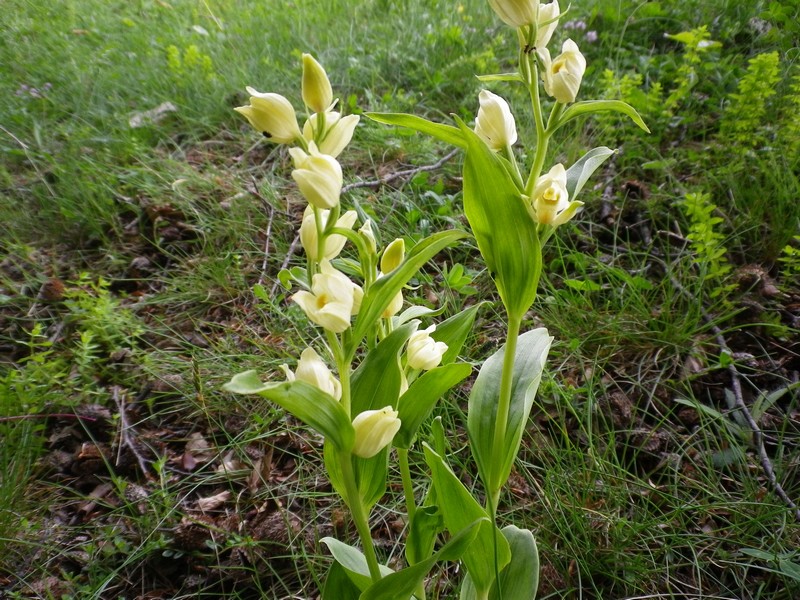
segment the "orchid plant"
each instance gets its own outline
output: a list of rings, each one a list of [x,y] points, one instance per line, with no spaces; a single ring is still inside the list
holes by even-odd
[[[501,529],[496,525],[501,494],[515,461],[552,339],[544,327],[522,333],[523,319],[535,300],[542,269],[542,248],[557,228],[576,216],[583,203],[575,199],[590,176],[614,151],[605,147],[593,148],[569,168],[557,163],[544,172],[550,139],[564,124],[580,116],[612,110],[628,115],[640,128],[648,130],[634,109],[620,101],[576,101],[587,63],[574,41],[567,39],[554,59],[547,48],[562,15],[557,0],[544,5],[535,0],[489,0],[493,11],[516,32],[519,62],[516,72],[479,77],[488,84],[513,83],[529,90],[535,126],[533,142],[524,144],[533,161],[527,168],[518,161],[513,147],[519,140],[514,115],[505,99],[488,90],[482,90],[474,129],[455,116],[455,125],[435,123],[410,114],[367,114],[373,121],[415,129],[463,149],[463,209],[506,311],[507,343],[484,362],[469,395],[467,429],[483,492],[481,501],[449,468],[442,424],[434,420],[430,442],[421,444],[431,481],[421,499],[414,493],[409,457],[422,426],[441,397],[470,374],[471,366],[457,360],[479,305],[421,329],[421,322],[439,314],[422,306],[404,306],[403,287],[439,251],[468,235],[460,231],[438,232],[406,251],[403,239],[396,239],[380,251],[376,223],[366,219],[356,232],[357,212],[341,210],[342,171],[337,158],[351,140],[360,117],[339,114],[325,69],[309,55],[303,55],[302,99],[309,114],[301,130],[291,103],[279,94],[258,92],[249,87],[250,105],[236,109],[271,142],[287,145],[295,167],[291,174],[308,204],[299,229],[307,265],[290,270],[287,277],[299,288],[291,298],[320,330],[322,342],[303,351],[294,371],[284,365],[285,381],[264,383],[254,370],[237,375],[224,387],[232,392],[265,396],[323,435],[325,466],[333,486],[348,507],[360,539],[361,549],[332,538],[323,539],[334,557],[322,594],[324,600],[425,598],[425,578],[438,562],[460,560],[467,571],[460,590],[461,600],[533,600],[538,586],[538,552],[532,531],[509,525]],[[387,491],[388,461],[396,456],[406,507],[405,569],[393,570],[379,563],[370,534],[369,511]],[[348,242],[357,259],[339,257]]]

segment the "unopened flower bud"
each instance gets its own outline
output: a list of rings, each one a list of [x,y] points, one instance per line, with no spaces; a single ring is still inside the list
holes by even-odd
[[[538,0],[489,0],[489,4],[496,14],[508,25],[514,28],[517,28],[536,23],[539,5]]]
[[[446,343],[435,341],[430,335],[435,329],[435,325],[431,325],[426,329],[421,331],[417,331],[410,336],[407,348],[408,364],[411,368],[423,370],[429,370],[439,365],[445,352],[447,351],[448,347]]]
[[[387,274],[401,265],[404,259],[405,249],[405,244],[403,238],[397,238],[390,244],[385,249],[381,258],[380,267],[382,273]]]
[[[476,120],[475,127],[476,134],[483,139],[492,150],[502,150],[516,142],[517,136],[515,120],[507,102],[501,97],[486,90],[482,90],[479,95],[480,106]]]
[[[283,95],[272,93],[261,93],[250,87],[246,87],[247,91],[251,94],[249,106],[238,107],[233,109],[245,116],[254,128],[266,136],[271,142],[280,143],[291,143],[301,136],[294,109],[289,101]]]
[[[355,433],[355,443],[352,453],[362,458],[371,458],[391,443],[395,435],[401,427],[401,422],[398,418],[399,413],[390,406],[381,409],[365,411],[356,416],[352,423]]]
[[[558,24],[558,18],[560,14],[560,9],[558,0],[554,0],[547,4],[540,4],[537,19],[538,27],[535,45],[538,48],[543,48],[547,46]]]
[[[302,95],[304,103],[314,112],[322,112],[328,109],[331,105],[333,101],[333,97],[331,85],[327,75],[323,67],[309,54],[303,53],[302,58],[303,71],[302,74]]]
[[[373,256],[377,255],[377,244],[376,239],[374,233],[372,229],[372,220],[367,220],[364,224],[358,231],[359,235],[366,241],[368,249]]]

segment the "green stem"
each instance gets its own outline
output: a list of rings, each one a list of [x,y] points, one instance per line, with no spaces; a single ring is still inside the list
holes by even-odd
[[[525,195],[531,196],[537,180],[541,173],[547,151],[549,140],[549,135],[545,127],[539,91],[538,63],[528,54],[524,54],[522,58],[528,62],[528,68],[531,73],[531,79],[529,83],[529,88],[534,116],[537,139],[537,144],[534,162],[529,175],[525,188]]]
[[[377,583],[381,578],[381,573],[374,547],[368,522],[363,503],[357,488],[352,462],[352,455],[348,453],[341,453],[341,468],[345,486],[346,500],[361,541],[372,581]]]
[[[411,479],[408,455],[408,449],[397,448],[398,458],[404,495],[409,524],[413,520],[416,510],[416,505],[414,497],[412,480]]]
[[[494,430],[492,454],[496,462],[505,454],[505,441],[510,408],[515,359],[516,350],[521,324],[521,317],[509,315],[506,346],[504,352],[502,375]],[[499,499],[500,491],[505,482],[499,480],[499,470],[492,474],[492,479],[489,483],[489,494],[491,498],[491,515],[494,520],[496,516],[496,510]]]

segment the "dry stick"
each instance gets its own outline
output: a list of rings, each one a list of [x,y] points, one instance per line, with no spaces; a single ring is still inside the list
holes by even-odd
[[[800,507],[791,499],[778,481],[771,461],[767,453],[764,443],[764,436],[758,424],[745,404],[741,386],[741,376],[732,360],[727,368],[731,378],[731,383],[736,406],[744,416],[753,434],[753,441],[758,452],[762,467],[775,493],[794,513],[795,519],[800,523]],[[732,356],[732,352],[726,341],[722,331],[714,322],[712,318],[701,304],[699,308],[704,319],[709,325],[720,348],[730,356]],[[691,298],[691,294],[676,280],[671,277],[671,283],[685,295]]]
[[[269,244],[271,235],[271,231],[275,212],[274,208],[258,191],[257,184],[254,177],[252,183],[253,188],[248,191],[260,199],[263,205],[268,211],[269,215],[265,238],[264,255],[262,263],[261,272],[258,281],[258,285],[262,285],[266,276],[266,272],[269,255]]]
[[[148,469],[148,460],[140,454],[135,444],[135,440],[131,437],[130,432],[133,428],[128,421],[126,414],[125,397],[119,386],[114,386],[112,396],[117,406],[120,417],[121,434],[121,441],[116,462],[116,466],[120,466],[120,457],[123,444],[128,447],[132,452],[136,458],[141,471],[146,478],[150,479],[150,475]]]
[[[368,187],[372,187],[376,188],[386,184],[396,179],[403,177],[412,177],[418,173],[436,170],[456,155],[460,149],[456,148],[444,156],[435,163],[401,171],[398,171],[378,180],[357,182],[346,185],[342,189],[342,194],[357,188]]]
[[[341,192],[346,193],[354,189],[366,187],[377,188],[382,186],[396,179],[403,177],[412,177],[418,173],[436,170],[456,155],[459,149],[456,148],[444,156],[436,162],[432,164],[396,172],[376,180],[356,182],[347,185],[342,188]],[[292,242],[284,260],[280,268],[281,271],[287,268],[295,250],[300,238],[298,233]],[[275,281],[271,289],[270,295],[274,295],[280,282]]]

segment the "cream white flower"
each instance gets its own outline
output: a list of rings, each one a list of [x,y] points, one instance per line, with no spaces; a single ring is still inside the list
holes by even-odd
[[[547,46],[558,24],[558,18],[560,15],[560,9],[558,0],[554,0],[547,4],[540,4],[537,19],[538,27],[535,45],[538,48],[543,48]]]
[[[288,149],[296,167],[292,172],[292,176],[298,185],[301,192],[308,202],[319,208],[328,209],[338,205],[343,183],[343,176],[341,167],[337,160],[331,156],[320,153],[313,141],[309,146],[309,154],[297,147]]]
[[[350,115],[342,118],[340,113],[333,111],[325,112],[325,131],[320,134],[317,130],[319,119],[319,113],[312,114],[303,127],[303,137],[309,142],[316,140],[319,151],[330,156],[337,157],[351,141],[357,125],[360,119],[359,115]]]
[[[475,125],[475,133],[484,140],[491,149],[497,151],[502,150],[516,142],[517,134],[515,120],[507,102],[501,97],[487,90],[482,90],[479,95],[480,106]]]
[[[303,381],[312,385],[336,399],[340,401],[342,392],[340,382],[334,376],[319,356],[311,347],[305,349],[302,353],[295,372],[293,373],[286,364],[281,366],[285,373],[288,381]]]
[[[423,370],[429,370],[439,365],[445,352],[448,348],[447,344],[434,340],[430,335],[435,329],[435,325],[431,325],[427,329],[413,333],[408,340],[407,350],[408,364],[411,368]]]
[[[333,97],[331,85],[327,75],[323,67],[309,54],[304,53],[302,56],[302,97],[305,105],[315,112],[321,112],[326,110],[332,105]]]
[[[356,416],[352,423],[355,433],[355,443],[352,453],[362,458],[371,458],[391,443],[394,437],[401,427],[401,422],[398,418],[399,413],[390,406],[386,406],[382,409],[365,411]]]
[[[537,22],[537,16],[539,5],[538,1],[530,0],[489,0],[489,4],[496,14],[508,25],[514,28],[517,28],[532,24]]]
[[[309,205],[305,209],[300,229],[300,239],[307,256],[313,261],[317,261],[321,258],[331,260],[339,255],[346,242],[345,236],[338,234],[331,234],[325,238],[322,258],[317,256],[318,248],[318,239],[316,221],[313,207]],[[351,229],[357,220],[357,211],[346,211],[336,222],[336,228]],[[330,210],[320,210],[320,229],[325,230],[330,214]]]
[[[538,51],[543,64],[542,74],[545,91],[559,103],[569,103],[575,100],[586,69],[586,59],[581,53],[576,43],[569,38],[562,44],[562,53],[551,61],[549,50],[545,49]]]
[[[566,187],[567,182],[566,173],[563,165],[558,163],[548,173],[538,178],[534,189],[531,202],[532,216],[536,222],[556,227],[570,220],[584,203],[577,201],[570,202],[568,191]]]
[[[283,95],[272,93],[261,93],[248,86],[246,89],[251,96],[249,106],[238,107],[234,109],[245,116],[255,129],[265,135],[271,142],[280,143],[291,143],[301,136],[294,109],[290,102]]]
[[[363,294],[362,290],[345,275],[334,268],[328,260],[323,259],[320,263],[320,272],[312,277],[311,292],[303,290],[294,294],[292,298],[304,311],[311,321],[334,333],[341,333],[350,327],[351,316],[357,314]]]

